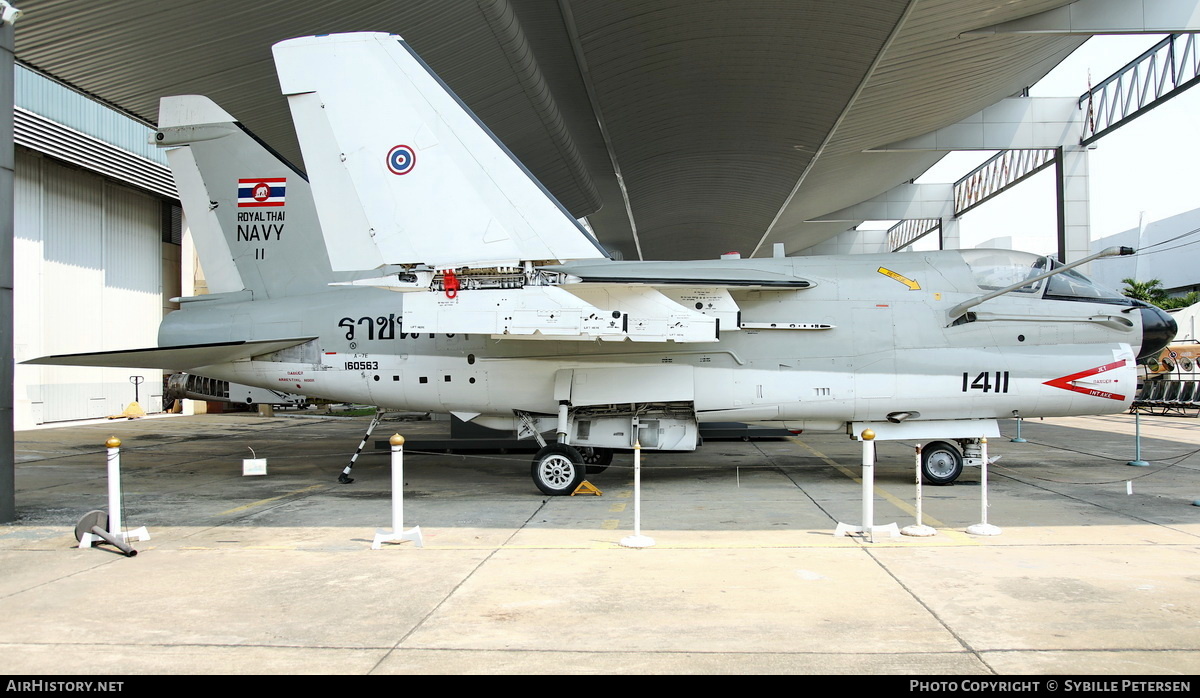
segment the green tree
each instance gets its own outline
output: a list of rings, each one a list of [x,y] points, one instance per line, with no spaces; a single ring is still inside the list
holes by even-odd
[[[1157,279],[1152,279],[1146,282],[1139,282],[1132,278],[1126,278],[1121,281],[1126,285],[1121,291],[1122,295],[1150,303],[1161,307],[1168,297],[1166,291],[1162,288],[1161,281]]]
[[[1160,305],[1163,309],[1171,309],[1188,307],[1200,301],[1200,292],[1192,291],[1182,296],[1166,298]]]
[[[1144,282],[1139,282],[1132,278],[1127,278],[1122,280],[1126,286],[1121,291],[1125,296],[1151,303],[1163,309],[1174,309],[1188,307],[1200,301],[1200,292],[1193,291],[1181,296],[1174,297],[1168,295],[1167,291],[1163,288],[1160,280],[1154,279]]]

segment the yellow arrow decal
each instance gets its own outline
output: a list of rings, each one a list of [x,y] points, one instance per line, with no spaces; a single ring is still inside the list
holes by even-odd
[[[910,279],[898,273],[884,267],[879,267],[877,271],[882,274],[891,278],[905,285],[911,290],[920,290],[920,286],[918,282],[912,279]]]

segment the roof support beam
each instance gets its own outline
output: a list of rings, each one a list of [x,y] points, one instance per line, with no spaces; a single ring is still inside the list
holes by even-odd
[[[1200,55],[1197,51],[1196,33],[1170,35],[1080,97],[1079,102],[1081,108],[1086,107],[1082,144],[1087,145],[1109,132],[1142,115],[1200,82]]]
[[[1200,31],[1200,0],[1079,0],[1069,5],[1015,20],[962,33],[963,37],[999,34],[1119,34],[1187,32]]]
[[[614,177],[621,194],[630,232],[639,261],[644,259],[636,220],[613,141],[593,82],[569,0],[558,0],[564,24],[588,99],[606,148],[613,170]]]
[[[867,220],[939,219],[953,215],[953,184],[915,184],[907,183],[898,186],[871,199],[812,219],[808,222],[825,222],[844,221],[856,223]]]
[[[959,245],[958,223],[954,211],[955,205],[954,184],[919,184],[905,183],[871,199],[810,220],[809,222],[828,222],[843,221],[857,224],[867,220],[899,220],[888,232],[887,237],[892,251],[898,251],[935,230],[939,231],[940,249],[957,249]]]
[[[919,185],[904,185],[882,195],[892,206],[881,209],[892,215],[878,216],[867,215],[862,218],[903,219],[941,217],[945,223],[1051,164],[1056,165],[1058,194],[1059,259],[1070,261],[1086,255],[1090,243],[1086,147],[1079,143],[1086,116],[1075,98],[1019,97],[1006,99],[960,122],[927,134],[874,149],[880,151],[930,150],[981,150],[1026,151],[1018,154],[1002,153],[954,185],[939,185],[952,190],[947,210],[938,216],[932,209],[913,208],[907,210],[897,204],[896,199],[905,196],[905,187]],[[846,213],[867,213],[868,208],[849,207],[828,216]],[[1047,157],[1051,148],[1055,157]],[[873,201],[857,205],[864,207]]]
[[[1076,98],[1042,97],[1013,97],[1001,101],[957,123],[920,136],[870,149],[866,152],[889,152],[923,150],[941,151],[970,150],[1039,149],[1058,147],[1065,144],[1079,142],[1083,122],[1082,113]]]
[[[906,219],[898,222],[887,231],[888,242],[891,252],[897,252],[941,228],[942,221],[938,219]]]
[[[955,206],[954,215],[960,216],[971,209],[984,203],[1044,169],[1054,164],[1058,149],[1004,150],[1002,151],[954,183]]]
[[[749,256],[754,258],[765,245],[787,209],[843,122],[863,92],[887,52],[918,4],[916,0],[909,0],[903,13],[886,39],[834,124],[828,131],[824,139],[810,160],[789,194],[780,207]]]

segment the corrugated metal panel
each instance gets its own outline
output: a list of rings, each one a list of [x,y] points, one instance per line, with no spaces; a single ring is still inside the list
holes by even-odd
[[[14,139],[15,143],[164,196],[177,199],[178,193],[169,167],[149,160],[25,109],[15,108],[14,113]]]
[[[102,302],[101,345],[110,348],[155,346],[158,326],[151,320],[162,315],[161,211],[158,200],[150,196],[106,181],[104,188],[105,207],[104,224],[104,281]],[[157,412],[161,407],[151,403],[151,395],[162,393],[162,372],[136,369],[107,369],[102,393],[117,413],[139,393],[143,409]],[[137,392],[129,379],[133,375],[143,376],[144,382]]]
[[[14,359],[18,362],[43,355],[41,332],[42,317],[41,270],[42,249],[41,188],[40,158],[23,149],[16,149],[14,181],[14,233],[13,268],[14,278],[13,301],[14,324],[13,329]],[[17,365],[14,369],[14,417],[17,428],[41,422],[43,367]]]
[[[52,354],[88,351],[99,344],[98,322],[102,308],[101,302],[103,238],[102,178],[41,159],[43,193],[42,208],[43,233],[42,290],[44,311],[41,330],[44,353]],[[44,386],[43,420],[51,421],[87,418],[103,407],[101,389],[103,368],[47,367],[42,376]]]
[[[113,183],[101,177],[19,149],[15,185],[16,243],[14,253],[16,308],[14,328],[15,355],[18,361],[42,355],[156,345],[157,318],[161,317],[161,241],[159,199]],[[149,412],[161,409],[161,372],[95,368],[18,366],[14,382],[17,426],[116,414],[134,397],[134,386],[128,381],[130,375],[143,375],[142,404]]]
[[[105,244],[104,263],[106,288],[117,288],[152,295],[156,303],[162,290],[161,269],[161,210],[157,199],[118,185],[108,184],[104,187],[105,201]]]
[[[14,104],[19,107],[161,165],[167,167],[166,155],[148,140],[153,130],[150,125],[133,119],[40,74],[18,65],[14,73]]]

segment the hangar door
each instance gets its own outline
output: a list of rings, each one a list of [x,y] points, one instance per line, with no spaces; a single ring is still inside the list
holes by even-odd
[[[14,302],[14,352],[17,362],[42,355],[156,346],[157,325],[163,314],[163,284],[162,199],[18,148],[14,197]],[[157,370],[17,366],[14,384],[14,415],[18,428],[44,422],[100,417],[118,413],[136,396],[131,376],[140,375],[139,398],[146,412],[161,411],[162,373]]]

